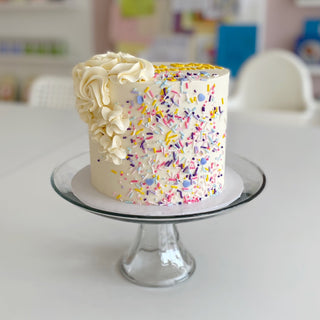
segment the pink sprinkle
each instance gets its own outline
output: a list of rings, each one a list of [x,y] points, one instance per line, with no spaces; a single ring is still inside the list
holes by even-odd
[[[139,181],[137,180],[131,180],[131,183],[137,183]]]
[[[153,138],[153,136],[149,136],[151,137],[146,138],[146,140],[149,140]]]
[[[183,148],[183,145],[180,139],[179,142],[179,143],[182,148]]]
[[[186,88],[188,89],[189,88],[188,83],[187,81],[186,83]]]

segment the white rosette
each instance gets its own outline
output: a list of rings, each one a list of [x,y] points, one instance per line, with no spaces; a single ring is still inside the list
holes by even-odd
[[[116,164],[120,164],[122,159],[125,159],[126,153],[124,149],[121,145],[122,139],[119,137],[124,134],[129,125],[129,121],[123,113],[122,107],[118,105],[110,106],[110,92],[109,87],[110,81],[117,83],[123,84],[127,82],[137,82],[150,80],[154,75],[154,69],[152,63],[125,53],[119,53],[107,52],[106,54],[96,55],[87,61],[76,65],[73,69],[74,89],[76,97],[76,103],[78,111],[82,120],[88,123],[91,136],[100,144],[101,150],[107,160],[111,160]]]

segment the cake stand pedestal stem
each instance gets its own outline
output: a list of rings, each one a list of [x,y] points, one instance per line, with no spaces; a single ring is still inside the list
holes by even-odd
[[[127,279],[136,284],[144,286],[155,287],[165,287],[173,285],[188,279],[193,273],[195,269],[195,263],[194,259],[181,243],[178,231],[176,225],[172,224],[141,224],[138,229],[136,239],[126,255],[120,260],[120,268],[121,272]]]

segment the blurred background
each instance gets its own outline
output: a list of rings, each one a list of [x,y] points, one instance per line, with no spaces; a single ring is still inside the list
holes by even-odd
[[[72,68],[76,63],[86,60],[94,54],[109,51],[123,51],[154,61],[193,61],[217,64],[231,69],[233,83],[237,80],[238,72],[245,61],[253,55],[263,51],[276,48],[288,50],[299,56],[305,62],[312,77],[314,98],[320,99],[320,0],[136,0],[0,0],[0,101],[27,102],[30,87],[35,78],[41,75],[63,75],[70,76]]]

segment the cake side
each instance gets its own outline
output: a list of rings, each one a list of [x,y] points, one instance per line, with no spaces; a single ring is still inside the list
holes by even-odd
[[[127,130],[119,136],[118,143],[115,147],[125,154],[125,158],[120,161],[106,161],[100,142],[91,131],[90,145],[91,161],[91,180],[96,189],[111,197],[131,203],[165,205],[197,202],[218,193],[223,189],[224,179],[226,139],[227,103],[229,74],[228,70],[211,66],[199,64],[162,64],[154,65],[155,77],[149,81],[121,84],[116,81],[110,81],[109,87],[110,93],[110,105],[117,109],[120,116],[129,120]]]

